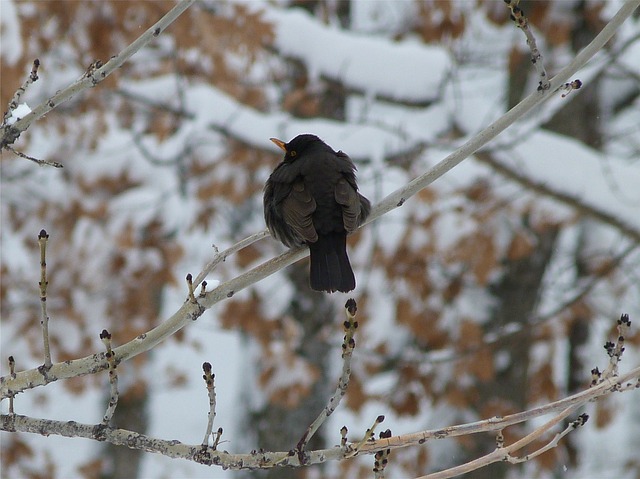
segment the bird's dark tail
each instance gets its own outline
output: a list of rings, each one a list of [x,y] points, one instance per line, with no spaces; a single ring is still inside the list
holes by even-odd
[[[313,290],[320,291],[325,291],[331,293],[336,291],[345,292],[345,293],[355,289],[355,277],[348,258],[346,248],[346,233],[334,233],[327,235],[319,235],[317,242],[309,244],[310,252],[310,285]]]

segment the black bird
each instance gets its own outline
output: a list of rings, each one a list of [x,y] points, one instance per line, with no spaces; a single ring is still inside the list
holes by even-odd
[[[346,250],[346,237],[364,221],[370,212],[370,201],[358,193],[355,174],[356,167],[347,155],[341,151],[337,152],[315,135],[304,134],[296,137],[287,143],[274,138],[270,140],[285,151],[284,160],[275,169],[266,183],[264,193],[264,215],[267,226],[272,235],[290,248],[307,243],[310,249],[310,285],[313,290],[330,292],[349,292],[355,288],[355,279]]]

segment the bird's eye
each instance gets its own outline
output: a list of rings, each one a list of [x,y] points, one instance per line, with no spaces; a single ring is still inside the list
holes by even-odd
[[[289,153],[291,157],[295,157],[297,154],[298,153],[294,150],[290,151]]]

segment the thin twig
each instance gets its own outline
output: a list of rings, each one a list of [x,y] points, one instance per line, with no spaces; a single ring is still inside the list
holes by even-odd
[[[15,149],[10,145],[6,145],[5,148],[20,157],[34,162],[40,166],[52,166],[56,168],[63,168],[62,164],[53,160],[43,160],[35,158],[19,151]]]
[[[119,395],[118,388],[118,378],[116,368],[117,366],[111,343],[112,336],[106,329],[101,332],[100,337],[106,348],[106,358],[109,365],[109,372],[110,394],[109,402],[102,423],[104,425],[109,425],[113,418],[118,402]]]
[[[588,419],[588,415],[582,414],[565,429],[545,445],[532,453],[521,457],[514,457],[513,454],[537,440],[553,427],[559,424],[585,404],[579,402],[571,404],[544,424],[536,428],[530,433],[507,447],[503,445],[502,429],[501,428],[497,439],[498,447],[493,452],[464,464],[418,478],[419,479],[446,479],[469,473],[493,463],[503,461],[507,461],[514,464],[530,460],[556,446],[563,437],[571,431],[585,424]],[[613,381],[618,375],[617,367],[624,350],[624,336],[629,330],[631,323],[628,315],[623,314],[618,322],[618,338],[616,343],[608,342],[604,346],[610,358],[608,370],[602,376],[596,367],[592,372],[592,378],[591,386],[600,387],[606,383],[607,387],[604,392],[620,391],[622,382]],[[628,389],[632,387],[632,383],[628,383],[624,386]],[[640,367],[635,369],[640,371]]]
[[[43,228],[38,235],[38,241],[40,249],[40,266],[41,271],[39,285],[40,291],[41,313],[41,322],[44,347],[44,369],[50,369],[52,365],[49,340],[49,329],[48,331],[49,318],[47,312],[47,289],[48,283],[46,271],[46,247],[49,236]]]
[[[342,356],[343,363],[342,372],[338,385],[334,393],[323,410],[307,429],[297,445],[296,450],[300,453],[304,452],[308,443],[319,428],[335,410],[346,393],[351,372],[351,361],[356,342],[353,337],[358,326],[356,319],[357,307],[355,300],[349,299],[345,305],[345,310],[347,319],[344,323],[345,334],[342,346],[343,351]]]
[[[127,61],[131,56],[158,36],[189,7],[193,4],[196,0],[185,0],[180,2],[156,23],[117,55],[101,66],[94,65],[78,80],[39,105],[28,114],[12,125],[4,126],[3,136],[0,140],[0,150],[13,143],[18,139],[22,132],[26,131],[33,122],[39,119],[63,102],[83,91],[96,86]]]
[[[0,414],[0,430],[11,432],[26,432],[38,434],[89,438],[172,457],[181,458],[203,464],[220,466],[231,469],[270,468],[277,464],[294,466],[299,465],[298,458],[291,451],[281,452],[263,452],[259,454],[231,454],[221,450],[211,453],[208,449],[203,453],[202,445],[187,445],[178,441],[157,439],[132,431],[110,428],[100,428],[90,424],[83,424],[73,421],[57,421],[33,418],[12,414]],[[371,454],[384,449],[393,449],[425,443],[429,439],[464,436],[475,433],[495,431],[551,413],[563,410],[573,405],[579,407],[591,401],[618,391],[630,390],[625,385],[632,385],[636,391],[640,385],[640,365],[617,378],[605,380],[596,386],[564,399],[529,410],[503,417],[497,417],[471,423],[376,440],[363,442],[359,450],[359,454]],[[333,448],[307,452],[308,464],[318,464],[350,457],[349,448],[341,445]]]
[[[374,434],[376,427],[384,421],[385,417],[384,415],[379,415],[376,419],[371,427],[367,429],[362,439],[358,442],[348,447],[349,451],[344,457],[353,457],[357,455],[361,450],[365,444],[369,442],[374,441]]]
[[[389,449],[385,449],[375,453],[374,458],[374,466],[373,470],[375,479],[385,479],[385,469],[388,463],[388,458],[390,454],[391,450]],[[379,438],[382,439],[390,438],[392,434],[389,428],[385,431],[379,433]]]
[[[562,421],[579,407],[575,405],[566,409],[541,426],[537,428],[531,433],[509,446],[498,448],[490,453],[461,465],[434,473],[421,476],[416,479],[448,479],[472,472],[493,463],[507,461],[511,454],[530,444],[544,434],[549,429]]]
[[[551,86],[543,62],[543,58],[537,46],[535,37],[529,26],[529,22],[522,9],[518,6],[519,0],[505,0],[505,2],[511,11],[511,18],[524,33],[531,52],[531,61],[534,66],[540,78],[538,89],[540,91],[549,90]]]
[[[15,379],[15,360],[13,356],[9,356],[8,361],[10,369],[10,376]],[[14,396],[12,395],[10,396],[9,397],[9,414],[14,414]]]
[[[225,261],[227,257],[263,238],[264,238],[270,235],[269,231],[265,229],[265,230],[253,234],[236,243],[222,252],[218,252],[216,247],[214,245],[215,251],[215,256],[210,262],[206,264],[202,271],[199,273],[194,282],[196,286],[201,283],[204,278],[220,263]]]
[[[194,303],[197,302],[197,301],[194,294],[194,289],[193,278],[191,274],[190,273],[186,275],[186,280],[188,288],[188,300]]]
[[[567,435],[570,432],[585,425],[589,417],[587,414],[581,414],[578,418],[570,423],[563,431],[556,434],[553,439],[542,447],[535,451],[522,457],[514,457],[510,454],[507,455],[507,461],[512,464],[516,464],[528,461],[533,459],[553,448],[557,447],[561,439]]]
[[[552,96],[551,92],[563,85],[575,72],[586,64],[611,38],[623,22],[630,16],[640,4],[640,0],[630,0],[622,5],[620,9],[598,35],[566,66],[551,80],[551,91],[541,93],[537,92],[530,95],[477,135],[467,141],[458,149],[426,172],[389,195],[374,207],[366,224],[399,207],[408,199],[453,168],[534,108]],[[220,285],[211,291],[197,304],[187,302],[169,318],[155,328],[114,350],[119,360],[125,360],[149,350],[159,343],[197,318],[208,308],[300,259],[308,255],[308,248],[295,248],[252,269]],[[15,379],[3,379],[0,383],[0,392],[2,397],[58,380],[96,372],[108,368],[106,362],[91,356],[53,365],[52,370],[46,376],[36,369],[19,372]],[[196,285],[206,274],[206,268],[197,276]],[[256,240],[251,237],[244,240],[250,244]],[[263,238],[268,234],[264,231],[256,235]]]
[[[204,378],[208,394],[209,402],[208,420],[205,435],[202,444],[203,446],[207,446],[212,435],[213,426],[216,415],[216,397],[214,380],[216,375],[212,373],[212,366],[208,361],[203,364]],[[219,441],[219,437],[221,434],[221,430],[219,430],[218,441],[212,444],[212,448],[215,449],[214,445]]]
[[[624,349],[625,336],[628,335],[631,324],[628,314],[623,314],[617,322],[617,327],[618,335],[615,343],[608,341],[604,346],[609,356],[609,363],[607,369],[602,374],[600,380],[602,380],[618,376],[618,366],[625,348]]]
[[[39,59],[35,59],[32,66],[32,69],[28,77],[22,85],[17,89],[9,103],[3,119],[3,125],[5,125],[12,116],[12,112],[18,107],[21,98],[31,84],[38,80],[38,76],[37,74],[40,63]]]

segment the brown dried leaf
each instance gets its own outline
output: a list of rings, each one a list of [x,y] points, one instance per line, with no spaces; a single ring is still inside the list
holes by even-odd
[[[536,402],[556,399],[558,395],[558,390],[553,378],[553,369],[551,363],[547,362],[542,365],[537,371],[531,373],[529,384],[529,393],[531,402]]]
[[[423,347],[429,349],[441,349],[449,343],[449,336],[447,332],[442,330],[438,327],[438,323],[439,317],[436,311],[426,309],[420,312],[415,311],[409,300],[401,298],[396,302],[396,320],[398,324],[402,324],[409,328],[416,341]]]
[[[84,479],[99,479],[103,477],[105,463],[104,459],[99,458],[85,463],[78,467],[78,471]]]
[[[595,423],[597,428],[604,428],[610,424],[615,414],[615,411],[613,407],[606,399],[597,401],[596,405],[595,416]]]
[[[536,246],[532,238],[521,231],[518,231],[512,239],[508,247],[506,256],[509,261],[514,261],[531,256]]]
[[[445,256],[445,259],[450,263],[460,262],[465,264],[473,273],[479,285],[486,285],[490,275],[498,266],[497,255],[493,237],[489,234],[482,231],[478,231],[462,238],[451,248]]]

